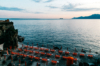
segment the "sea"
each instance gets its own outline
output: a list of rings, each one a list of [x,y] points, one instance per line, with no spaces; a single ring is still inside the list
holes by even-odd
[[[95,53],[96,52],[100,53],[100,20],[98,19],[11,19],[10,21],[14,22],[14,25],[15,29],[18,29],[18,35],[25,37],[25,39],[22,43],[27,45],[28,42],[30,46],[31,44],[32,46],[32,42],[34,45],[38,45],[37,44],[41,47],[43,44],[46,48],[48,46],[49,48],[53,48],[53,45],[60,48],[62,45],[62,49],[65,50],[67,50],[67,47],[69,51],[70,50],[74,51],[75,47],[77,51],[81,51],[82,49],[86,51],[87,52],[89,52],[91,49],[91,52]]]

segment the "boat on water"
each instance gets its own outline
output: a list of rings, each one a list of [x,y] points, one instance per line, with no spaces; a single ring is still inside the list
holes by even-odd
[[[75,47],[74,51],[72,51],[70,52],[67,47],[67,50],[62,50],[62,46],[60,49],[54,49],[54,45],[53,48],[43,47],[39,47],[37,43],[37,46],[33,46],[33,45],[31,46],[22,44],[22,46],[18,48],[15,48],[13,51],[11,47],[8,51],[8,48],[6,51],[10,53],[8,54],[9,53],[3,54],[3,56],[0,61],[0,66],[98,66],[100,65],[99,54],[92,54],[91,51],[91,49],[89,53],[84,53],[82,48],[81,52],[77,52]]]
[[[64,18],[59,18],[62,19]]]

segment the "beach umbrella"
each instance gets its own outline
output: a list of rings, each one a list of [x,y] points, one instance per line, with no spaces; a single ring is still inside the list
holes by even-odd
[[[67,50],[68,52],[68,48],[67,46]]]
[[[4,55],[4,59],[6,60],[6,55]]]
[[[38,66],[38,62],[37,65],[35,66]]]
[[[76,47],[75,50],[76,52]]]
[[[62,45],[61,48],[62,50]]]
[[[38,44],[37,42],[37,46],[38,48]]]
[[[19,63],[20,65],[21,61],[19,58]]]
[[[47,43],[47,47],[48,49],[48,45]]]
[[[32,42],[32,49],[34,45]]]
[[[46,65],[48,65],[48,61],[46,63]],[[47,59],[47,57],[45,58]]]
[[[91,49],[89,51],[91,54]]]
[[[27,43],[27,49],[29,44],[30,43]]]
[[[67,58],[67,60],[66,65],[69,66],[71,66],[73,64],[74,58],[70,56]]]
[[[7,55],[9,55],[8,51],[8,47],[7,50]]]
[[[8,47],[11,49],[9,50],[12,50],[12,46]]]
[[[11,55],[11,59],[13,63],[13,57]]]
[[[83,47],[81,51],[82,53],[83,51]]]
[[[23,43],[22,46],[23,48]]]
[[[15,49],[16,51],[16,47],[15,45]]]
[[[26,60],[25,62],[25,66],[27,66]]]
[[[32,52],[33,54],[33,49]]]

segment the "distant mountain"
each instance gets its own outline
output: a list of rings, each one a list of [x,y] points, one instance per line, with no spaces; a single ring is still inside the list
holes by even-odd
[[[71,18],[74,19],[100,19],[100,14],[93,14],[89,16],[84,16],[83,18],[83,16]]]
[[[5,19],[14,20],[60,20],[57,18],[0,18],[0,20],[7,20]]]

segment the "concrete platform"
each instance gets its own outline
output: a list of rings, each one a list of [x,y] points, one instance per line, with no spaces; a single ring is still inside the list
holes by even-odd
[[[16,53],[14,54],[12,54],[6,55],[6,58],[5,57],[1,57],[0,64],[0,66],[7,66],[10,62],[14,65],[12,66],[19,66],[17,65],[21,66],[25,66],[25,61],[26,63],[26,65],[29,66],[37,66],[37,64],[40,64],[40,66],[68,66],[66,65],[67,61],[66,57],[69,57],[70,56],[74,58],[72,66],[79,66],[79,62],[82,62],[93,63],[97,60],[94,58],[99,58],[99,55],[97,54],[85,53],[72,51],[72,52],[65,50],[59,50],[62,51],[61,55],[58,51],[58,50],[55,50],[55,52],[51,52],[50,49],[51,48],[41,47],[33,46],[33,49],[32,46],[23,45],[23,48],[21,43],[20,45],[19,43],[19,47],[15,50],[12,50],[13,53]],[[6,62],[7,63],[3,64],[1,63],[5,60],[3,59],[6,59]],[[53,61],[51,60],[56,61],[55,64],[51,62]],[[43,55],[41,55],[41,52],[46,53]],[[69,52],[68,56],[66,53],[65,55],[65,52]],[[43,58],[44,60],[47,59],[46,62],[43,62]],[[44,48],[44,50],[40,50],[40,48]],[[33,58],[29,58],[30,55],[30,57],[35,56]],[[24,57],[23,56],[25,55],[24,54],[28,56]],[[36,57],[39,57],[39,59],[36,59]],[[19,52],[20,55],[18,55]],[[82,56],[80,56],[81,53]],[[65,57],[65,59],[62,58]],[[19,62],[24,62],[22,63]],[[13,61],[12,59],[13,57]],[[46,50],[47,49],[49,50]],[[31,52],[32,51],[34,52]],[[52,55],[49,55],[50,54]],[[89,56],[90,55],[92,56]]]

